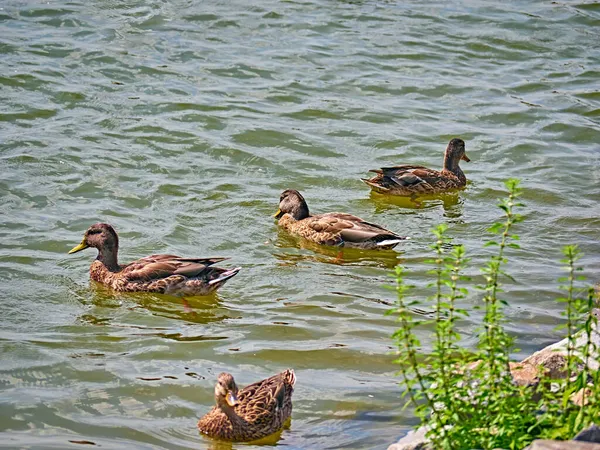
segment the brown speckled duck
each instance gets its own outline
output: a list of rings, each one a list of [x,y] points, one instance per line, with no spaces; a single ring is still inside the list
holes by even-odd
[[[470,159],[465,154],[465,142],[458,138],[453,138],[446,147],[443,170],[439,171],[416,165],[403,165],[372,170],[370,171],[378,174],[369,179],[361,179],[373,190],[380,193],[404,196],[412,196],[422,194],[436,194],[465,187],[467,180],[459,165],[461,159],[469,163]]]
[[[351,214],[335,212],[315,215],[311,215],[304,198],[297,190],[285,190],[280,197],[279,211],[273,216],[279,219],[279,225],[290,233],[319,244],[343,247],[352,247],[366,249],[391,249],[407,238],[401,236],[378,225],[367,222],[360,218]]]
[[[278,374],[250,385],[239,391],[232,375],[228,373],[220,373],[215,389],[215,396],[216,406],[198,421],[198,426],[200,432],[210,437],[227,441],[246,442],[261,439],[279,431],[291,416],[292,410],[292,394],[296,378],[293,370],[288,369]]]
[[[117,291],[128,292],[151,292],[175,295],[206,295],[217,289],[239,272],[240,268],[226,269],[211,266],[228,258],[183,258],[173,255],[153,255],[139,259],[129,264],[120,265],[117,260],[119,244],[117,233],[111,225],[104,223],[98,223],[91,226],[86,232],[81,243],[68,252],[75,253],[92,246],[98,250],[98,255],[95,261],[90,265],[90,278]]]

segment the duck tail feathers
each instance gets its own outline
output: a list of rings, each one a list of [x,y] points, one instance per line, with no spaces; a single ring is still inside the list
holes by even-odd
[[[389,193],[390,189],[383,186],[382,185],[375,182],[371,181],[371,179],[361,178],[361,182],[362,181],[369,186],[375,191],[384,194]]]
[[[388,239],[377,242],[376,246],[381,247],[385,247],[392,248],[404,241],[410,239],[410,237],[399,237],[401,238],[393,239]]]
[[[290,384],[292,386],[294,386],[296,382],[296,376],[293,369],[287,369],[284,373],[283,371],[286,382]]]
[[[236,275],[241,269],[241,267],[237,267],[232,269],[226,270],[224,272],[220,273],[218,277],[208,282],[209,285],[221,284],[222,283]]]

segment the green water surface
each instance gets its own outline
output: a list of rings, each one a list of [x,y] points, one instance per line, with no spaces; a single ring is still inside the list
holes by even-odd
[[[421,287],[427,284],[429,229],[445,222],[456,243],[465,243],[475,266],[488,256],[486,228],[501,215],[495,206],[507,177],[519,177],[523,183],[526,221],[517,227],[523,249],[513,251],[510,272],[518,281],[506,287],[508,330],[515,336],[519,358],[557,339],[561,307],[554,302],[561,244],[579,243],[589,275],[598,279],[600,244],[600,3],[588,1],[330,1],[53,0],[47,1],[2,0],[0,8],[0,448],[202,449],[219,447],[199,436],[194,423],[212,406],[215,375],[227,369],[241,386],[293,366],[298,377],[292,422],[276,445],[291,449],[384,449],[415,424],[410,410],[402,411],[390,340],[395,325],[385,313],[394,302],[394,293],[384,288],[398,256],[411,270],[411,281]],[[244,269],[214,296],[189,300],[156,295],[117,295],[89,283],[87,271],[95,252],[66,255],[95,221],[111,222],[120,233],[122,262],[155,253],[232,257],[226,264]],[[307,246],[278,231],[272,217],[283,189],[300,189],[314,212],[347,211],[413,238],[394,252],[341,252]],[[403,162],[440,168],[446,142],[456,136],[464,138],[471,163],[462,165],[471,183],[460,195],[411,205],[372,195],[360,179],[370,169]],[[473,347],[482,312],[476,310],[461,324],[466,346]],[[474,290],[460,305],[468,308],[481,302]],[[429,334],[421,333],[425,352],[430,346]]]

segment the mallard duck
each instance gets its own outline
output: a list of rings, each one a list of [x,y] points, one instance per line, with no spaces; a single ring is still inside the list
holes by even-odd
[[[319,244],[343,247],[352,247],[366,249],[391,249],[407,238],[401,236],[378,225],[367,222],[360,218],[351,214],[334,212],[316,215],[311,215],[304,197],[296,190],[285,190],[280,197],[279,209],[274,216],[279,220],[279,225],[289,232]]]
[[[92,246],[98,250],[98,255],[95,261],[90,265],[90,278],[117,291],[130,292],[151,292],[175,295],[206,295],[222,286],[228,279],[235,276],[241,268],[225,269],[211,266],[228,258],[184,258],[174,255],[153,255],[142,258],[125,265],[120,265],[117,259],[119,244],[117,233],[111,225],[104,223],[98,223],[91,226],[85,233],[81,243],[68,252],[75,253]]]
[[[467,180],[459,165],[460,160],[471,162],[465,153],[465,142],[458,138],[453,138],[446,147],[443,170],[439,171],[416,165],[404,165],[371,170],[371,172],[378,174],[369,179],[361,179],[375,191],[384,194],[390,194],[404,196],[411,196],[421,194],[435,194],[465,187]]]
[[[232,375],[228,373],[220,373],[214,390],[216,406],[198,421],[198,427],[200,432],[210,437],[228,441],[246,442],[260,439],[279,431],[284,425],[292,413],[292,394],[296,378],[293,370],[288,369],[278,374],[250,385],[239,391]]]

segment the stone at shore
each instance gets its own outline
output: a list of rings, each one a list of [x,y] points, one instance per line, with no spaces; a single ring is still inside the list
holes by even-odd
[[[407,433],[407,435],[402,438],[396,443],[389,446],[387,450],[432,450],[433,448],[431,444],[425,435],[427,431],[427,427],[420,427],[415,430],[412,430]]]
[[[542,440],[535,440],[532,444],[528,446],[525,450],[600,450],[600,444],[592,443],[588,442],[574,441],[564,441]]]
[[[600,444],[600,425],[594,424],[589,427],[585,429],[578,433],[574,439],[576,441],[592,442]]]
[[[521,361],[525,364],[530,364],[535,366],[542,365],[548,370],[552,370],[549,375],[554,378],[559,378],[563,371],[564,363],[558,355],[565,357],[567,353],[568,337],[556,343],[550,345]],[[591,370],[598,370],[600,367],[600,356],[597,352],[596,355],[592,355],[588,363]],[[596,327],[592,331],[591,340],[596,349],[600,348],[600,334]],[[576,335],[575,347],[583,347],[587,338],[582,332]],[[596,316],[600,316],[600,310],[595,310],[594,313]],[[583,356],[578,354],[579,358],[583,361]]]
[[[543,369],[548,377],[555,379],[565,378],[566,374],[565,368],[567,357],[568,337],[556,343],[548,346],[526,358],[520,363],[511,363],[511,373],[518,384],[525,385],[536,385],[538,380],[537,368],[539,367]],[[597,349],[596,354],[591,355],[588,361],[588,367],[593,370],[598,370],[600,367],[600,333],[596,325],[592,331],[591,337],[592,347]],[[587,337],[584,333],[579,332],[576,336],[575,347],[584,347]],[[592,312],[596,317],[600,318],[600,309],[596,309]],[[512,369],[517,367],[526,368],[517,372]],[[583,356],[578,353],[579,358],[583,361]]]
[[[573,440],[567,441],[541,440],[534,441],[527,447],[523,450],[600,450],[600,427],[594,424],[579,433]],[[424,426],[410,432],[405,436],[396,443],[389,446],[387,450],[433,450],[433,447],[425,436],[427,430]]]

